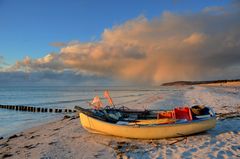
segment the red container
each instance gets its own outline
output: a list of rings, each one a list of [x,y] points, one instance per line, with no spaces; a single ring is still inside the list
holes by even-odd
[[[174,109],[174,114],[176,119],[186,119],[190,121],[191,119],[192,121],[192,116],[191,111],[189,107],[179,107]]]

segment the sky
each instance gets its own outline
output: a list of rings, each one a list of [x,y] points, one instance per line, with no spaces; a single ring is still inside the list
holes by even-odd
[[[238,0],[203,0],[199,1],[181,0],[165,0],[161,1],[155,0],[123,0],[119,1],[107,0],[98,1],[92,0],[0,0],[0,83],[20,83],[69,84],[73,83],[77,85],[132,84],[141,84],[152,85],[179,80],[207,80],[240,78],[239,72],[240,64],[240,5]]]

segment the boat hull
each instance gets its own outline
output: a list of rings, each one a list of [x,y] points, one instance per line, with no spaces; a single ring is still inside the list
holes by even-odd
[[[121,125],[110,123],[96,119],[87,115],[83,113],[79,113],[81,123],[84,128],[89,131],[94,133],[98,133],[102,134],[115,136],[127,138],[146,139],[157,139],[164,138],[177,137],[182,136],[189,135],[205,131],[215,127],[216,123],[216,121],[215,117],[207,118],[208,119],[195,120],[182,123],[167,124],[159,125]]]

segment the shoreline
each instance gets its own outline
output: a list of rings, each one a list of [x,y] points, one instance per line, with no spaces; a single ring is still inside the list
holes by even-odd
[[[210,85],[215,86],[240,86],[240,79],[236,79],[238,80],[222,80],[206,81],[180,81],[165,83],[162,84],[162,86],[212,86]]]
[[[31,128],[43,125],[53,121],[63,119],[61,118],[65,115],[57,114],[48,114],[40,112],[28,112],[20,111],[14,112],[17,110],[12,110],[4,109],[4,111],[13,111],[10,113],[15,114],[13,113],[26,114],[27,112],[28,117],[32,116],[37,115],[41,117],[43,117],[43,119],[37,120],[37,118],[34,118],[30,120],[24,125],[23,126],[19,125],[15,126],[16,127],[12,130],[8,130],[2,133],[0,137],[6,138],[11,136],[17,133],[19,133],[26,130],[31,129]]]
[[[215,83],[203,84],[199,84],[199,86],[221,86],[219,87],[224,86],[238,87],[240,86],[240,82],[226,82],[224,83]]]

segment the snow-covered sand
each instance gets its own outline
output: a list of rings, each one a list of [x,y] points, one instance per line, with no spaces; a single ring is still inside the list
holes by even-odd
[[[228,118],[220,117],[215,128],[206,132],[186,137],[156,140],[140,140],[126,139],[117,137],[92,134],[84,130],[80,124],[78,118],[67,118],[59,121],[55,121],[38,127],[32,128],[8,138],[0,140],[0,158],[40,158],[44,159],[57,158],[139,158],[212,158],[240,158],[240,117]],[[153,109],[186,105],[205,104],[213,107],[216,112],[225,114],[233,112],[239,115],[240,111],[240,87],[236,86],[189,86],[180,88],[167,94],[162,94],[156,91],[150,92],[136,100],[126,103],[126,106],[133,108],[144,108]]]

